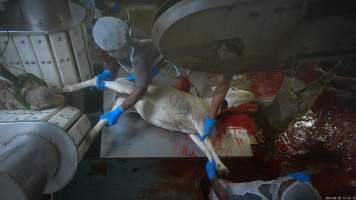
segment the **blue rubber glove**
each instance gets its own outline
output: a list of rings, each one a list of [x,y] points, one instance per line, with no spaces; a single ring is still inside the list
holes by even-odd
[[[212,130],[216,123],[216,120],[212,119],[208,117],[206,117],[204,121],[203,134],[200,139],[203,141],[205,138],[209,137],[209,136],[212,131]]]
[[[136,80],[135,77],[134,73],[131,73],[126,76],[126,80],[131,81],[135,81]]]
[[[160,70],[161,69],[157,67],[153,67],[152,72],[152,77],[154,77],[159,74]],[[130,81],[134,81],[136,80],[135,77],[134,73],[130,73],[130,74],[126,76],[126,80]]]
[[[306,174],[303,172],[294,172],[296,173],[291,173],[287,175],[293,178],[298,181],[303,182],[310,182],[310,177]]]
[[[105,85],[104,81],[111,80],[112,80],[113,76],[110,71],[106,69],[107,70],[104,70],[99,74],[96,76],[96,88],[100,90],[104,90],[105,89]]]
[[[216,176],[215,164],[214,161],[208,161],[205,166],[205,170],[209,179],[210,180],[214,179]]]
[[[114,2],[111,8],[111,11],[114,13],[120,13],[121,7],[119,3]]]
[[[113,125],[117,122],[119,118],[124,112],[124,111],[119,105],[119,107],[112,111],[104,114],[100,117],[100,119],[105,120],[107,121],[106,126],[109,127]]]
[[[154,77],[159,74],[160,70],[161,69],[157,67],[153,67],[152,72],[152,77]]]

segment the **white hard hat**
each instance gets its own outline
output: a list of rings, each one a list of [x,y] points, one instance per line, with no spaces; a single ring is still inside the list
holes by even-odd
[[[93,28],[93,36],[96,43],[99,47],[106,51],[117,50],[125,46],[128,42],[127,36],[128,30],[128,25],[121,20],[117,18],[113,17],[102,17],[96,22]]]

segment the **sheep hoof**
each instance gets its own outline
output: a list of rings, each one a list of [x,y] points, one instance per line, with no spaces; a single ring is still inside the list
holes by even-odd
[[[220,176],[228,176],[230,173],[230,171],[226,166],[222,165],[218,165],[217,167],[217,171]]]
[[[67,92],[71,92],[71,88],[68,86],[64,86],[62,90],[62,91],[66,93]]]

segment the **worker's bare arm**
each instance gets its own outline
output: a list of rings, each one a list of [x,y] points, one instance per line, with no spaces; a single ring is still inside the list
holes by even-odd
[[[224,101],[226,95],[228,90],[229,90],[230,84],[232,77],[232,75],[228,75],[222,74],[217,77],[217,81],[215,90],[213,94],[212,99],[211,107],[209,111],[208,116],[209,118],[214,119],[218,113],[219,110]]]
[[[152,75],[151,70],[152,60],[150,56],[148,55],[144,55],[139,59],[137,61],[135,67],[135,75],[136,79],[135,82],[135,90],[126,98],[124,102],[121,106],[124,110],[128,109],[139,101],[146,93],[148,87],[152,81]]]

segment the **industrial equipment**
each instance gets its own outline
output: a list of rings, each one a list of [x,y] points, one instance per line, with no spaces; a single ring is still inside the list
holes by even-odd
[[[18,199],[37,199],[41,193],[49,194],[57,191],[63,188],[72,178],[76,171],[77,166],[80,159],[85,152],[81,152],[81,146],[91,126],[91,124],[87,116],[74,107],[66,107],[39,111],[19,110],[4,110],[0,111],[0,127],[1,131],[0,138],[0,197],[5,200]]]
[[[71,179],[75,173],[79,160],[85,152],[78,150],[91,125],[87,116],[74,106],[40,111],[26,110],[0,110],[0,124],[1,128],[0,139],[0,199],[37,199],[41,193],[53,193],[63,188]],[[60,89],[63,85],[73,83],[91,78],[93,73],[88,47],[88,38],[85,18],[86,14],[84,9],[80,6],[67,0],[55,1],[29,0],[0,1],[0,62],[15,75],[30,73],[45,81],[48,86]]]
[[[1,63],[6,64],[11,72],[16,74],[31,73],[46,81],[49,86],[60,88],[66,84],[76,83],[81,80],[87,80],[93,76],[93,70],[88,52],[88,40],[87,29],[85,23],[86,12],[81,6],[66,0],[54,1],[38,0],[34,1],[26,0],[12,0],[7,2],[3,3],[4,11],[0,12],[0,49],[4,50],[3,54],[0,58]]]
[[[356,45],[355,28],[356,18],[354,10],[356,2],[348,0],[339,2],[330,0],[271,0],[267,1],[223,0],[196,0],[192,1],[186,0],[170,0],[163,5],[158,13],[152,28],[152,38],[155,44],[162,54],[168,59],[182,67],[193,70],[209,72],[240,73],[252,71],[286,67],[286,64],[295,58],[302,59],[339,58],[355,54]],[[219,51],[222,44],[230,47],[225,53],[237,54],[236,58],[224,59]]]

